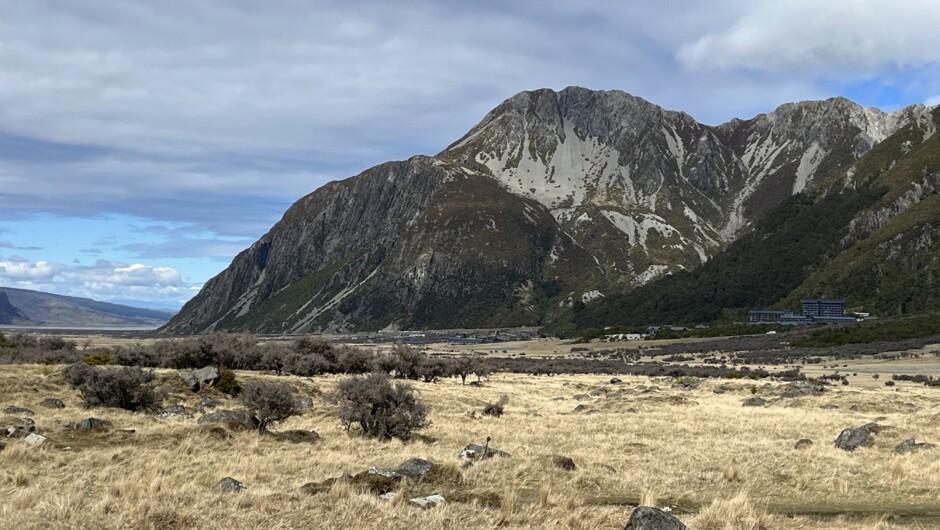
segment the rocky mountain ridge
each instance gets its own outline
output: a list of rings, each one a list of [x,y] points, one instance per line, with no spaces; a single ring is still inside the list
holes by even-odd
[[[843,98],[787,104],[770,113],[709,127],[686,114],[667,110],[620,91],[602,92],[573,87],[561,91],[543,90],[519,93],[498,106],[465,135],[438,155],[379,165],[351,178],[330,183],[295,203],[272,229],[213,280],[164,328],[180,334],[220,330],[295,332],[360,329],[524,325],[539,324],[570,307],[641,285],[671,272],[697,267],[746,232],[774,206],[795,194],[833,178],[850,181],[848,168],[878,143],[913,121],[923,120],[929,109],[915,105],[893,113],[863,108]]]

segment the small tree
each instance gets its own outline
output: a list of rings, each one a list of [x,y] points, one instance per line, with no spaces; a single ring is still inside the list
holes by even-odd
[[[259,381],[252,381],[245,384],[240,395],[240,399],[244,406],[250,410],[259,420],[259,435],[265,434],[270,423],[284,420],[296,413],[294,396],[291,388],[288,384]]]
[[[428,408],[420,402],[414,389],[410,385],[400,382],[391,383],[386,374],[374,373],[365,377],[352,377],[341,380],[332,398],[340,406],[339,417],[347,430],[354,424],[358,424],[366,435],[377,437],[408,439],[414,431],[424,428],[429,424],[427,419]]]
[[[508,396],[504,394],[500,398],[496,403],[489,403],[484,407],[483,414],[492,416],[499,417],[504,413],[504,407],[508,404],[509,400]]]
[[[466,378],[474,372],[476,361],[474,358],[466,355],[462,355],[453,362],[453,373],[461,378],[462,384],[466,386]]]

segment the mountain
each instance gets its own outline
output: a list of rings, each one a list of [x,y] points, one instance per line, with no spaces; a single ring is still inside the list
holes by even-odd
[[[151,326],[156,327],[164,324],[171,319],[172,313],[138,308],[92,300],[84,298],[65,296],[30,290],[0,287],[0,324],[81,327],[114,327],[131,326],[136,327]],[[5,323],[2,317],[5,299],[10,306],[20,310],[21,322],[14,319]]]
[[[680,272],[662,280],[625,293],[616,294],[573,315],[573,322],[555,322],[555,332],[615,324],[637,326],[653,323],[682,323],[705,322],[723,318],[743,318],[749,308],[771,307],[799,310],[801,298],[844,298],[850,310],[889,316],[936,311],[940,306],[940,135],[935,134],[940,120],[940,107],[929,112],[923,111],[848,168],[837,170],[811,188],[783,202],[757,223],[753,231],[732,243],[726,250],[698,269]]]
[[[169,332],[194,333],[215,330],[290,332],[392,328],[434,328],[533,325],[564,318],[575,308],[635,289],[668,274],[697,268],[754,228],[772,209],[795,194],[817,187],[829,175],[842,174],[879,143],[926,114],[922,105],[890,113],[864,108],[844,98],[786,104],[767,114],[714,126],[702,125],[685,113],[670,111],[625,93],[571,87],[561,91],[541,90],[520,93],[502,103],[466,134],[438,155],[382,164],[344,181],[331,182],[295,203],[264,237],[236,257],[229,268],[208,282],[164,329]]]
[[[23,324],[28,324],[31,322],[28,316],[12,304],[5,292],[0,291],[0,325]]]

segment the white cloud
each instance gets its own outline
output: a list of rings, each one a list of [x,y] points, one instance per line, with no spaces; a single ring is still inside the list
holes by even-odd
[[[689,41],[678,50],[677,57],[688,69],[742,69],[773,72],[862,73],[869,75],[877,69],[887,66],[916,66],[940,61],[940,32],[936,31],[940,17],[940,3],[935,0],[868,0],[864,1],[850,0],[750,0],[740,3],[743,12],[732,25]]]
[[[12,259],[0,262],[0,278],[19,281],[51,280],[66,267],[63,265],[54,264],[44,261],[39,261],[33,263]]]
[[[151,302],[167,301],[181,303],[193,296],[202,286],[185,282],[175,268],[137,263],[131,264],[101,260],[90,266],[56,264],[40,261],[33,263],[10,259],[0,260],[0,283],[13,287],[39,290],[59,294],[84,297],[106,301],[118,299],[123,300],[134,299]]]

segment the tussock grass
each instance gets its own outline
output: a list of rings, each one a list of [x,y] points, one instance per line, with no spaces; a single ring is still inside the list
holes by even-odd
[[[573,396],[602,386],[609,377],[496,375],[482,387],[461,386],[459,380],[414,385],[431,408],[431,425],[417,439],[382,441],[343,431],[333,406],[324,399],[339,378],[278,377],[300,393],[314,397],[314,408],[271,429],[315,429],[322,437],[316,444],[293,444],[245,432],[196,425],[195,419],[161,418],[115,409],[81,409],[81,397],[63,383],[60,375],[37,366],[4,366],[0,368],[0,407],[16,405],[33,408],[39,432],[50,438],[42,447],[29,447],[19,440],[8,440],[0,456],[0,520],[12,528],[258,528],[449,528],[622,528],[635,504],[668,507],[694,529],[714,530],[860,528],[928,528],[940,521],[911,517],[940,512],[940,460],[933,451],[895,457],[893,447],[908,437],[940,444],[940,391],[912,386],[901,389],[837,387],[821,396],[775,401],[773,388],[758,389],[769,403],[766,408],[740,406],[751,390],[743,384],[720,396],[710,390],[722,381],[707,381],[695,390],[671,389],[671,380],[632,377],[614,389],[624,391],[620,397],[574,400]],[[301,485],[364,470],[370,466],[393,467],[414,456],[445,464],[434,478],[403,481],[398,499],[387,502],[340,480],[318,496],[300,493]],[[831,446],[840,429],[875,420],[891,427],[876,435],[874,445],[848,454]],[[468,443],[483,443],[487,436],[512,458],[492,458],[461,470],[456,454]],[[64,429],[63,423],[96,416],[135,432],[83,433]],[[180,403],[194,410],[200,397],[177,388],[174,372],[158,372],[158,380],[170,390],[166,405]],[[449,502],[430,511],[412,507],[407,498],[441,493]],[[469,414],[505,394],[510,400],[501,418]],[[250,488],[239,495],[221,494],[212,488],[225,476],[235,477]],[[578,465],[568,472],[551,465],[551,455],[569,455]],[[37,407],[44,397],[60,397],[67,405],[62,411]],[[802,451],[792,448],[798,438],[812,438],[816,444]],[[242,381],[274,376],[239,372]],[[225,409],[239,405],[215,394]],[[573,412],[581,402],[596,414]],[[662,390],[651,393],[641,391],[653,383]],[[826,403],[838,404],[838,409],[820,409]]]

